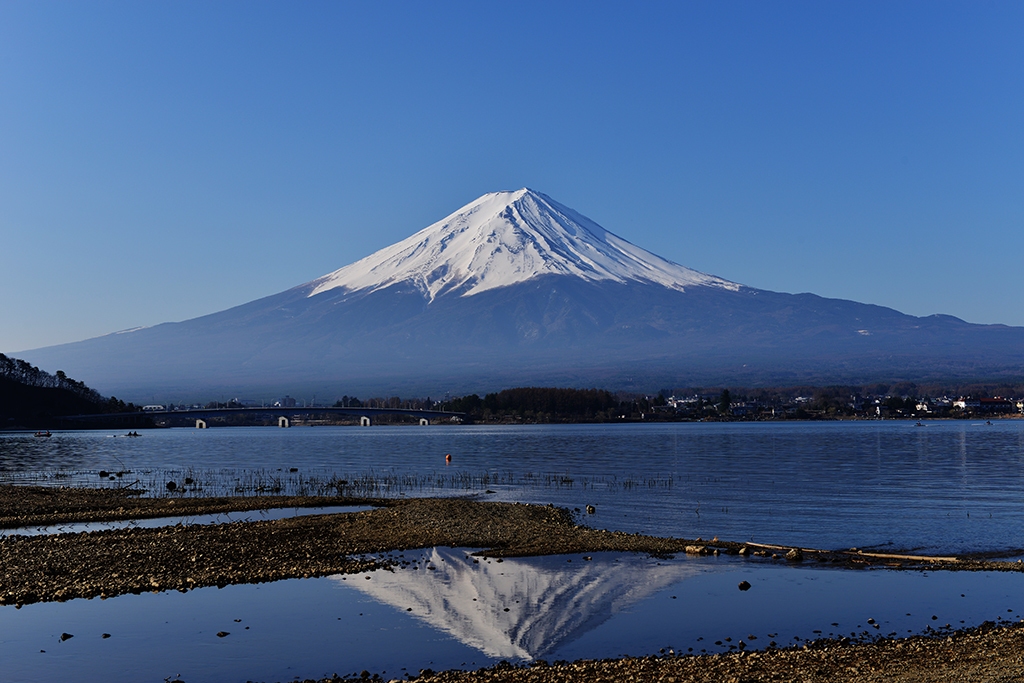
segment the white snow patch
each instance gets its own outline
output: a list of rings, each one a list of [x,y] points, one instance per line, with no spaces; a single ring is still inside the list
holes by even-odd
[[[637,281],[660,284],[678,290],[697,285],[739,289],[740,285],[690,269],[657,256],[609,232],[586,217],[540,193],[525,188],[514,192],[489,193],[406,239],[312,282],[309,297],[338,287],[351,291],[380,289],[399,282],[411,282],[430,301],[444,292],[457,289],[462,297],[522,282],[544,274],[570,274],[588,280]]]

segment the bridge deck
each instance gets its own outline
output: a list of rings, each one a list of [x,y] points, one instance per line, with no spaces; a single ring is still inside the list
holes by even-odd
[[[465,413],[428,410],[352,407],[272,407],[206,408],[182,410],[146,411],[136,413],[79,415],[63,416],[57,419],[78,420],[109,419],[122,415],[132,417],[179,417],[204,418],[248,414],[267,414],[279,416],[321,414],[330,413],[347,414],[359,417],[388,414],[397,414],[425,418],[465,418]]]

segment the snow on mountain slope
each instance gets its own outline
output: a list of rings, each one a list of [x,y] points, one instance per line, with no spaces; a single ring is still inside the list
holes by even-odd
[[[375,573],[372,581],[346,582],[384,604],[411,610],[412,615],[491,657],[518,660],[549,656],[613,616],[670,585],[700,574],[701,570],[690,563],[661,563],[641,556],[597,557],[592,561],[567,565],[564,558],[506,558],[502,564],[468,561],[465,550],[439,547],[426,551],[420,561],[434,571],[405,570]]]
[[[451,291],[463,297],[521,282],[546,274],[572,275],[588,280],[636,281],[659,284],[680,291],[689,286],[701,285],[737,290],[740,285],[684,267],[650,253],[609,232],[591,220],[540,193],[525,188],[514,192],[489,193],[406,239],[310,283],[310,296],[340,287],[348,291],[376,290],[398,283],[411,283],[429,300]]]

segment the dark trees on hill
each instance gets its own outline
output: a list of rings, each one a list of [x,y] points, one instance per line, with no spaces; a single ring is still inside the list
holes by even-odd
[[[7,428],[44,426],[51,417],[63,415],[136,412],[136,407],[112,397],[106,399],[83,383],[70,378],[62,371],[57,371],[54,376],[23,360],[12,358],[0,353],[0,429]]]
[[[60,415],[97,413],[101,412],[96,404],[66,389],[40,387],[23,384],[4,377],[0,377],[0,428],[34,428],[46,426],[46,421],[53,416]]]
[[[606,390],[590,389],[583,390],[577,389],[530,387],[503,390],[499,392],[487,394],[482,400],[476,393],[453,400],[445,407],[449,410],[478,416],[484,413],[496,414],[537,415],[543,414],[559,418],[592,418],[618,408],[618,400]]]
[[[23,360],[12,358],[0,353],[0,377],[30,387],[57,389],[65,390],[90,402],[99,404],[105,401],[100,394],[83,383],[67,377],[65,372],[58,370],[54,376]]]

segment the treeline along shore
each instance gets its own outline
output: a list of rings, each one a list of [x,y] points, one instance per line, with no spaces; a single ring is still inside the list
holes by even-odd
[[[139,410],[136,406],[113,397],[105,398],[83,382],[72,379],[62,371],[51,374],[23,360],[12,358],[0,353],[0,429],[46,429],[54,427],[58,416],[83,414],[87,415],[133,413]],[[96,422],[91,426],[108,426],[102,422]]]
[[[619,392],[615,394],[605,390],[530,387],[507,389],[480,397],[472,394],[441,403],[443,409],[466,413],[473,421],[506,423],[525,422],[594,422],[712,420],[782,420],[910,418],[972,418],[982,415],[989,417],[1021,415],[1024,400],[1024,384],[961,384],[920,386],[907,382],[888,384],[743,388],[702,387],[662,390],[652,395]]]
[[[331,407],[450,411],[463,414],[462,421],[500,424],[688,421],[866,419],[895,418],[944,418],[1011,417],[1024,415],[1024,382],[927,384],[901,382],[851,385],[768,387],[706,387],[666,388],[650,395],[594,388],[516,387],[480,395],[476,393],[442,400],[426,398],[404,399],[396,396],[365,399],[345,395],[335,401]],[[135,414],[132,426],[153,425],[148,419],[137,419],[143,408],[114,397],[104,397],[80,381],[69,378],[61,370],[52,375],[22,360],[0,355],[0,429],[32,429],[106,427],[123,425],[116,417]],[[266,414],[211,418],[211,425],[273,424]],[[159,406],[173,411],[194,408],[243,408],[247,404],[237,399],[225,402]],[[339,424],[353,421],[335,414],[318,413],[311,401],[308,413],[313,424]],[[111,415],[110,419],[69,424],[58,421],[62,415]],[[417,422],[414,416],[377,415],[375,422]],[[184,426],[188,420],[162,417],[163,426]]]

